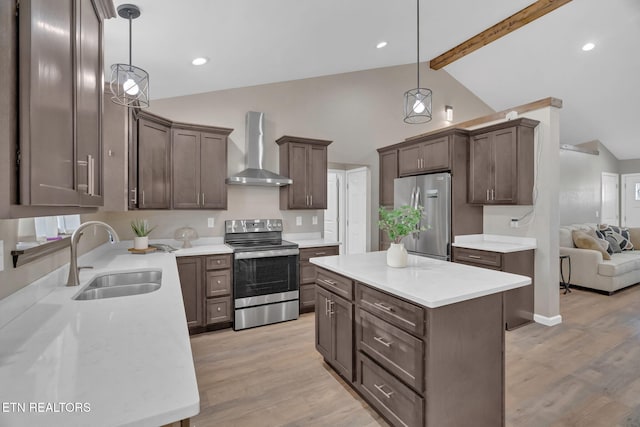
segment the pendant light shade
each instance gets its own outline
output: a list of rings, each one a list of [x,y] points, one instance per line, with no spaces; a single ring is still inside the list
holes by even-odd
[[[416,0],[417,6],[417,61],[416,65],[417,73],[417,84],[415,89],[408,90],[404,95],[404,122],[411,124],[425,123],[431,121],[432,117],[432,90],[420,87],[420,66],[419,55],[420,41],[419,30],[420,26],[419,21],[419,0]]]
[[[146,71],[133,65],[131,60],[132,54],[132,20],[140,17],[140,11],[137,6],[130,4],[124,4],[119,6],[117,10],[119,16],[129,20],[129,64],[123,64],[119,63],[111,65],[111,71],[110,88],[112,95],[111,100],[115,103],[129,107],[136,108],[144,108],[149,106],[149,76]]]

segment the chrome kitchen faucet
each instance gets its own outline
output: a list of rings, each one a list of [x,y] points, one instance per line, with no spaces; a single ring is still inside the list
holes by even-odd
[[[115,243],[119,242],[119,238],[115,230],[110,225],[100,221],[89,221],[82,224],[72,233],[71,240],[70,250],[71,257],[70,261],[68,281],[67,282],[67,286],[79,286],[79,269],[77,265],[77,245],[85,229],[91,226],[100,226],[106,229],[109,234],[110,243]]]

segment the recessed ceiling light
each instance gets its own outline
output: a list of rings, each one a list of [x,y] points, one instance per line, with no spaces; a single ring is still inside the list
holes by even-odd
[[[595,44],[590,42],[583,45],[582,50],[585,51],[589,51],[595,48]]]
[[[376,45],[376,49],[377,48],[379,49],[384,47],[387,46],[387,42],[386,41],[382,41],[380,42]]]
[[[192,62],[192,64],[197,66],[206,64],[208,61],[208,59],[204,57],[197,57],[199,58],[195,58]]]

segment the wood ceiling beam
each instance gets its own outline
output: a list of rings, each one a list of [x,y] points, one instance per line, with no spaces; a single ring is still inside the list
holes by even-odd
[[[558,8],[570,2],[572,0],[539,0],[462,43],[437,57],[430,60],[429,65],[431,69],[438,70],[455,61],[494,41],[549,13]]]

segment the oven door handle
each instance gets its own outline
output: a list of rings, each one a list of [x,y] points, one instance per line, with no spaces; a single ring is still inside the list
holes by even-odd
[[[263,258],[278,257],[295,255],[299,255],[299,249],[295,248],[296,249],[276,249],[272,250],[258,251],[238,252],[234,253],[234,259],[238,260],[241,259],[254,259]]]

